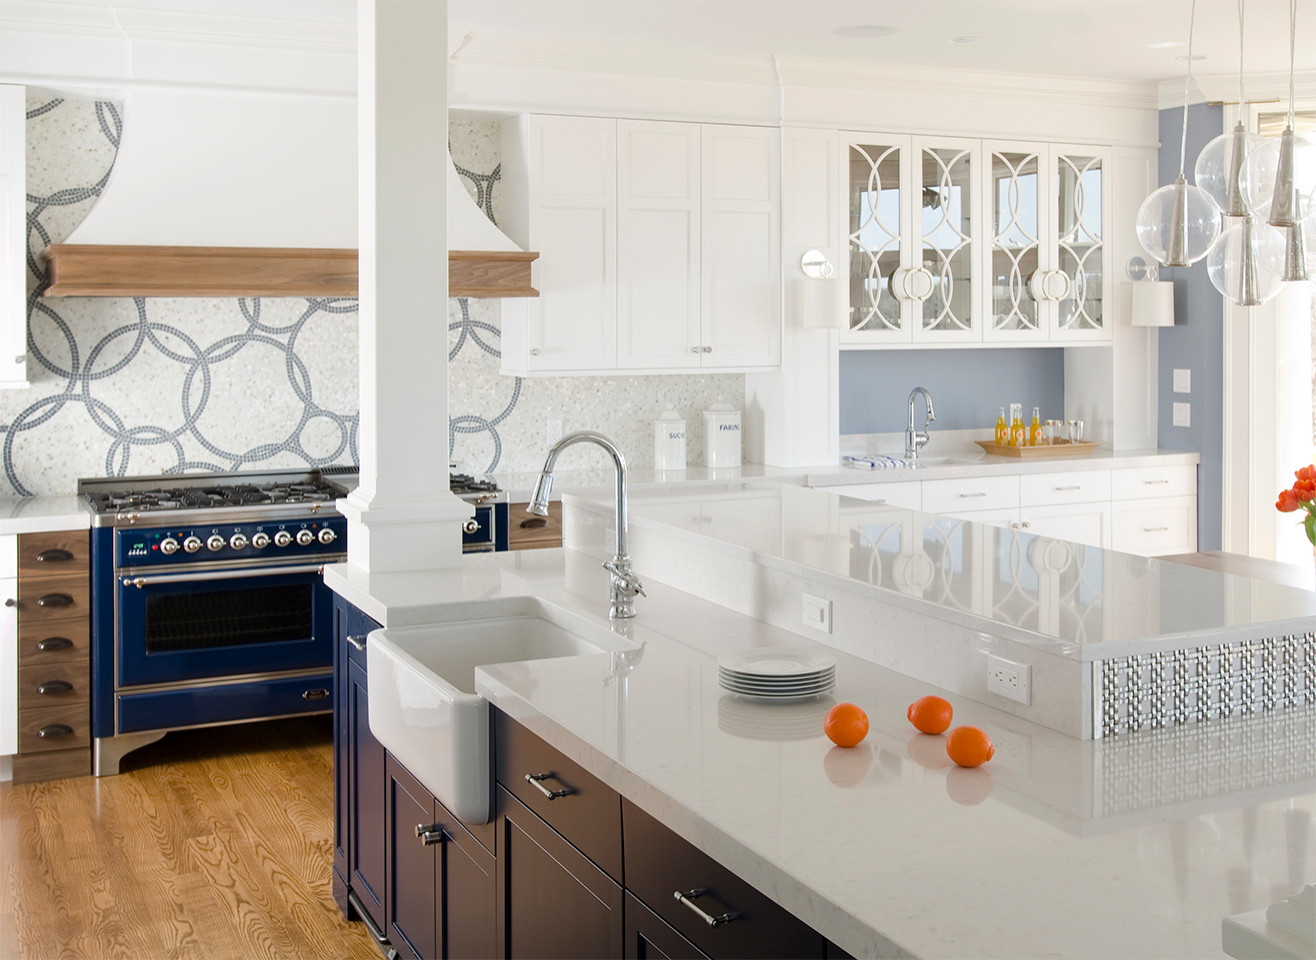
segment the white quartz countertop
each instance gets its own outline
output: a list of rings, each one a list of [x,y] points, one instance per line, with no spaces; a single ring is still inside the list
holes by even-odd
[[[1182,647],[1186,642],[1211,642],[1308,632],[1316,615],[1316,593],[1282,583],[1037,536],[1030,533],[863,501],[787,484],[758,482],[703,487],[635,489],[628,500],[634,554],[642,576],[646,554],[710,579],[719,576],[719,557],[733,557],[796,574],[821,587],[858,593],[906,609],[1005,636],[1056,655],[1083,661]],[[603,524],[612,522],[612,499],[593,495],[568,498]],[[653,536],[683,543],[680,550],[656,547]]]
[[[717,656],[754,647],[783,645],[822,651],[808,640],[653,582],[635,620],[618,628],[641,646],[639,656],[602,655],[479,667],[476,687],[491,701],[855,956],[987,957],[1220,957],[1221,920],[1291,895],[1316,875],[1316,709],[1304,709],[1097,741],[1079,741],[949,693],[958,722],[981,726],[997,744],[996,758],[976,771],[949,766],[939,737],[917,734],[905,719],[905,705],[934,688],[836,650],[837,688],[820,700],[767,705],[727,694],[717,684]],[[373,575],[342,565],[325,569],[330,586],[374,618],[391,626],[476,617],[484,600],[528,595],[607,625],[606,577],[595,558],[561,549],[467,556],[456,571]],[[823,715],[835,700],[857,702],[871,718],[869,738],[856,749],[834,748],[821,733]]]
[[[60,496],[58,497],[0,498],[0,534],[12,534],[87,529],[90,525],[91,514],[78,496]]]

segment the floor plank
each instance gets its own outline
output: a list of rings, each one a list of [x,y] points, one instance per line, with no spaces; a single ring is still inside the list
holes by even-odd
[[[23,785],[0,784],[0,919],[0,958],[197,958],[201,960],[348,958],[379,960],[380,954],[362,924],[344,922],[331,897],[332,831],[332,723],[326,716],[175,733],[126,757],[118,777],[85,777]]]

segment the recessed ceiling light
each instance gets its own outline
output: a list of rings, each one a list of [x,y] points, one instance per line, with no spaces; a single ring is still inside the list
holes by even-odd
[[[1200,61],[1209,58],[1205,55],[1195,54],[1191,56],[1191,58],[1186,55],[1175,56],[1175,59],[1179,61]]]
[[[832,32],[837,35],[850,38],[878,38],[890,36],[901,32],[900,28],[887,25],[873,24],[860,24],[835,28]]]
[[[971,44],[981,42],[983,38],[980,36],[965,35],[947,38],[944,42],[954,44]]]

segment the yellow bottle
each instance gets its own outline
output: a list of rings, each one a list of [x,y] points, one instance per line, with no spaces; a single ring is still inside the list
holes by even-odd
[[[1026,442],[1026,431],[1021,417],[1016,416],[1013,421],[1010,428],[1010,445],[1020,447],[1024,446]]]
[[[995,443],[999,446],[1008,445],[1009,437],[1009,428],[1005,419],[1005,408],[1001,406],[998,410],[998,417],[995,429]]]
[[[1032,419],[1028,434],[1028,446],[1035,446],[1039,444],[1041,439],[1042,428],[1039,417],[1040,413],[1039,407],[1034,406],[1032,414]]]

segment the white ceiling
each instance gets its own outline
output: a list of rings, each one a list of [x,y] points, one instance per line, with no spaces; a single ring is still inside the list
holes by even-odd
[[[471,50],[485,36],[581,42],[640,48],[667,48],[725,54],[797,56],[1042,75],[1138,81],[1162,81],[1182,76],[1192,0],[449,0],[450,49],[471,31]],[[1289,0],[1246,0],[1246,67],[1248,74],[1286,72],[1288,67]],[[1194,72],[1206,75],[1238,74],[1237,0],[1198,0],[1193,52],[1207,58],[1194,63]],[[1298,0],[1297,70],[1316,70],[1316,0]],[[899,33],[877,39],[857,39],[833,34],[837,27],[876,24],[899,28]],[[965,35],[982,36],[981,43],[949,44],[946,38]]]

